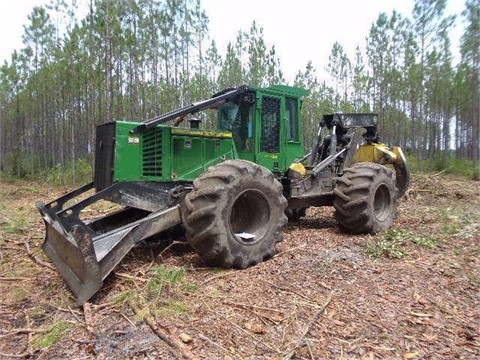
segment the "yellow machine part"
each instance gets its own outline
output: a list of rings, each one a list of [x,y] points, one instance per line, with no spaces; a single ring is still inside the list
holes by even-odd
[[[371,143],[373,144],[366,144],[359,147],[356,151],[353,158],[353,163],[366,162],[371,162],[378,163],[382,165],[389,164],[393,165],[395,172],[396,185],[397,193],[397,197],[403,196],[408,188],[410,180],[410,170],[405,156],[401,148],[395,146],[390,148],[384,144]]]
[[[353,163],[364,162],[372,162],[382,164],[397,164],[399,165],[405,163],[405,157],[402,150],[398,147],[394,147],[390,148],[386,145],[382,143],[372,143],[360,146],[356,151],[353,158]]]
[[[300,174],[302,177],[306,175],[307,174],[307,170],[306,169],[302,163],[294,163],[290,165],[289,169],[295,172],[296,173]]]
[[[371,162],[386,165],[388,164],[392,165],[395,171],[395,178],[396,196],[399,197],[405,194],[408,188],[410,180],[410,170],[405,156],[401,148],[396,146],[389,148],[387,145],[380,143],[363,144],[357,149],[352,159],[352,163]],[[310,170],[307,170],[303,164],[299,162],[290,165],[289,170],[289,178],[299,179],[304,178],[309,174]]]

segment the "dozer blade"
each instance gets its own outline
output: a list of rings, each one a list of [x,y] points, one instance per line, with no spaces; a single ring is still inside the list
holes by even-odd
[[[82,209],[82,204],[70,208],[62,209],[66,198],[70,199],[88,187],[84,187],[46,205],[42,203],[36,204],[44,220],[46,228],[46,236],[42,247],[70,288],[75,295],[77,302],[77,306],[81,306],[93,296],[102,286],[104,280],[115,267],[136,243],[169,228],[181,223],[180,205],[176,205],[168,208],[149,213],[144,217],[139,218],[138,209],[127,208],[90,223],[81,221],[71,209]],[[122,226],[103,233],[94,230],[99,224],[114,223],[118,220],[121,223],[125,223],[129,218],[134,220]]]

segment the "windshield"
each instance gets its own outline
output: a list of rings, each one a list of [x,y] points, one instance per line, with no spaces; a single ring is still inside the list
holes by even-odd
[[[217,126],[219,130],[228,131],[232,131],[232,127],[235,120],[237,116],[239,105],[232,102],[227,102],[221,106],[218,110],[218,126]]]

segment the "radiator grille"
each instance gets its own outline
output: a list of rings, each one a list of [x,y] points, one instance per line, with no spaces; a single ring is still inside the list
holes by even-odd
[[[146,131],[142,134],[142,174],[145,176],[150,176],[161,177],[162,175],[163,156],[162,149],[162,128],[154,128]]]

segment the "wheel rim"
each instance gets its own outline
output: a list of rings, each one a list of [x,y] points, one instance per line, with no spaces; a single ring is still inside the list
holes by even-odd
[[[264,193],[258,190],[250,189],[242,192],[236,197],[231,209],[229,218],[230,222],[230,230],[234,236],[235,239],[242,244],[248,245],[252,245],[260,241],[268,230],[268,227],[270,215],[270,208],[268,199]],[[247,234],[244,236],[239,236],[239,234]],[[248,235],[252,235],[254,237],[246,236]]]
[[[381,184],[376,190],[374,198],[374,213],[376,217],[379,221],[383,221],[387,219],[390,213],[391,203],[390,190],[385,184]]]

